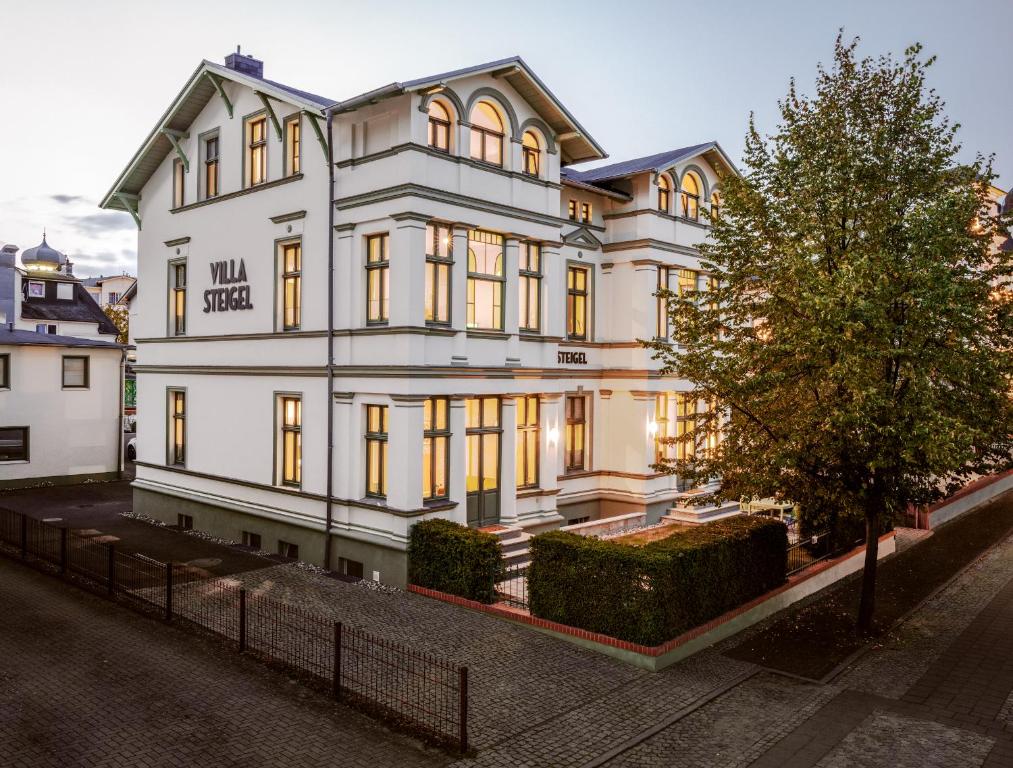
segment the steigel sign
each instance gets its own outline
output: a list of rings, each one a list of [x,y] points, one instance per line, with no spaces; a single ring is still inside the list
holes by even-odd
[[[211,262],[212,285],[223,286],[204,290],[204,313],[246,310],[253,309],[244,261],[240,259],[237,268],[235,259]]]

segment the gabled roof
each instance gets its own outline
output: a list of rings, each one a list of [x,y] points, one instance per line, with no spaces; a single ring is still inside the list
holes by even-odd
[[[333,107],[335,112],[351,111],[367,104],[413,91],[436,87],[458,79],[479,74],[492,73],[502,77],[530,104],[556,134],[556,138],[568,163],[607,158],[607,154],[565,107],[519,56],[508,58],[403,82],[395,82],[337,103]]]
[[[136,296],[138,283],[136,279],[134,281],[122,295],[118,300],[116,304],[128,304]]]
[[[204,60],[197,68],[163,115],[100,203],[101,208],[128,210],[126,204],[116,196],[117,192],[136,196],[164,159],[173,149],[171,142],[162,131],[166,129],[186,132],[196,117],[212,98],[217,98],[216,88],[209,75],[239,83],[279,100],[322,116],[333,100],[279,83],[261,78]]]
[[[716,165],[723,165],[736,174],[738,170],[717,142],[713,141],[668,151],[652,155],[607,165],[583,171],[567,169],[567,177],[573,180],[586,183],[596,183],[626,177],[645,172],[660,172],[666,170],[679,163],[699,155],[704,155]]]
[[[590,183],[579,180],[573,176],[577,172],[570,168],[560,168],[561,184],[568,186],[589,191],[601,195],[625,202],[627,202],[633,199],[631,195],[620,191],[594,185]]]
[[[118,343],[99,340],[40,333],[26,330],[12,329],[6,326],[0,326],[0,346],[8,345],[19,346],[57,346],[62,347],[122,349],[127,347]]]
[[[118,335],[118,330],[109,317],[105,314],[85,287],[75,280],[74,287],[74,296],[72,301],[62,300],[56,297],[56,283],[61,282],[46,277],[46,298],[25,298],[21,304],[21,317],[28,320],[94,323],[98,325],[99,334]]]

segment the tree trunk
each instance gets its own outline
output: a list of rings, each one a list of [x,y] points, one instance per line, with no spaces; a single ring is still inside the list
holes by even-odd
[[[867,635],[871,633],[875,602],[876,576],[878,558],[879,528],[880,510],[878,503],[866,509],[866,546],[861,595],[857,627],[860,634]]]

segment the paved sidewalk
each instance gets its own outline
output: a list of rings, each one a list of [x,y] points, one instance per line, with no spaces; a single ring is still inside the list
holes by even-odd
[[[290,681],[260,664],[178,630],[172,629],[0,556],[0,723],[0,766],[7,768],[66,768],[81,766],[233,766],[240,768],[291,766],[441,766],[449,758],[379,726],[376,722]]]

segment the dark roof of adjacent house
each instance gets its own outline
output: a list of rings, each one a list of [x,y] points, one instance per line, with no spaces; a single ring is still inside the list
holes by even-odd
[[[94,323],[98,324],[98,330],[100,334],[118,335],[118,330],[115,325],[99,306],[83,285],[75,282],[73,300],[61,300],[56,297],[56,281],[46,280],[46,298],[25,298],[22,302],[21,318],[31,320]]]
[[[32,331],[17,329],[12,329],[4,324],[0,329],[0,346],[8,345],[19,346],[54,346],[67,347],[123,349],[125,345],[101,340],[40,333]]]
[[[576,188],[583,189],[607,196],[622,201],[627,202],[633,199],[631,195],[623,192],[592,184],[578,179],[574,177],[575,171],[570,168],[561,168],[560,171],[562,184]]]

